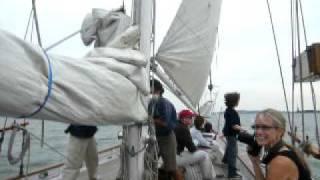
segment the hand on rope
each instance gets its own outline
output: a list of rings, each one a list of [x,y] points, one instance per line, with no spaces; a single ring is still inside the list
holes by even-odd
[[[11,165],[13,165],[23,160],[24,157],[26,152],[30,147],[30,135],[28,131],[17,124],[14,123],[12,126],[13,127],[9,142],[8,149],[8,160]],[[22,132],[22,146],[21,151],[17,157],[14,157],[12,153],[13,146],[16,134],[16,133],[21,130]]]

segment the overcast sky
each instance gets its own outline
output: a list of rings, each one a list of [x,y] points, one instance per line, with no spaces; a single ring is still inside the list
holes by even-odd
[[[220,23],[219,44],[217,56],[213,62],[213,79],[218,91],[217,109],[224,108],[223,101],[223,93],[231,91],[238,91],[241,95],[241,100],[239,105],[239,109],[262,109],[267,107],[271,107],[284,110],[285,106],[279,70],[272,34],[266,0],[223,0]],[[41,34],[44,47],[48,46],[65,36],[80,29],[83,17],[89,12],[91,8],[96,7],[108,9],[117,7],[121,5],[122,1],[116,0],[38,0],[37,5]],[[291,103],[291,57],[290,4],[290,0],[270,0],[274,20],[280,55],[290,105]],[[0,5],[1,9],[0,14],[0,28],[11,32],[20,37],[24,35],[31,6],[31,0],[1,0]],[[320,0],[306,0],[302,1],[305,21],[307,32],[308,44],[320,42]],[[157,33],[156,44],[159,45],[178,7],[178,3],[173,0],[157,0]],[[54,53],[77,57],[81,57],[87,50],[81,43],[78,36],[51,51]],[[307,109],[312,109],[311,103],[310,90],[305,84],[305,104]],[[131,0],[125,0],[126,7],[130,7]],[[319,94],[319,84],[315,83],[316,93]],[[298,95],[296,96],[295,106],[300,104]],[[296,92],[300,88],[296,85]],[[316,97],[320,102],[320,95]]]

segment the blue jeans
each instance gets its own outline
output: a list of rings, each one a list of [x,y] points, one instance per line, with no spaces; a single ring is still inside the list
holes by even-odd
[[[231,177],[237,175],[236,161],[237,159],[238,149],[236,136],[227,136],[226,139],[227,139],[227,143],[224,156],[222,161],[228,164],[228,176]]]

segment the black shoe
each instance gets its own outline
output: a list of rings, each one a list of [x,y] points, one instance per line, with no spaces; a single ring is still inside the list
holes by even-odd
[[[237,174],[236,175],[230,176],[227,177],[230,179],[241,179],[243,177],[241,175]]]
[[[224,178],[226,176],[223,174],[216,174],[216,178]]]

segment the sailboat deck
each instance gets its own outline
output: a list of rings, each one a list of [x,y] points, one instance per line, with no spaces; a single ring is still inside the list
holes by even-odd
[[[107,163],[100,164],[99,167],[98,173],[100,178],[104,180],[115,180],[117,176],[119,168],[120,168],[120,162],[119,158],[117,158],[112,160]],[[82,171],[80,174],[80,178],[79,176],[78,180],[88,180],[87,172],[86,171]]]
[[[119,172],[120,164],[120,153],[119,146],[115,147],[111,147],[99,153],[99,170],[98,168],[99,179],[104,180],[115,180]],[[230,179],[227,176],[227,166],[221,163],[222,155],[223,157],[224,141],[219,140],[216,145],[211,148],[213,149],[207,150],[210,155],[217,177],[213,179],[219,180]],[[47,168],[46,170],[40,171],[28,177],[29,180],[38,180],[42,179],[50,180],[48,179],[55,180],[62,180],[61,172],[62,168],[62,164],[58,165],[54,165],[52,169]],[[248,167],[248,159],[245,152],[239,152],[238,163],[239,172],[242,176],[242,180],[253,180],[252,167]],[[196,180],[200,179],[201,175],[200,168],[191,166],[188,168],[189,174],[185,174],[186,176],[186,180]],[[81,170],[78,180],[88,180],[87,172],[85,166]],[[22,178],[8,178],[11,179],[24,179]],[[46,174],[44,177],[44,172]]]
[[[222,141],[218,141],[218,145],[213,148],[209,151],[215,171],[216,171],[217,176],[214,180],[228,180],[227,175],[227,166],[221,163],[221,161],[223,154],[224,142]],[[99,175],[101,179],[111,180],[115,180],[117,176],[118,171],[120,167],[120,161],[119,158],[121,157],[117,155],[116,157],[108,157],[111,159],[107,162],[102,162],[99,167]],[[243,175],[242,176],[242,180],[252,180],[253,178],[253,174],[251,173],[252,167],[248,166],[249,162],[245,152],[241,152],[239,153],[238,162],[239,174]],[[194,176],[196,178],[192,178],[192,180],[198,180],[197,175],[195,174],[200,174],[200,169],[195,167],[191,167],[192,170],[195,175]],[[88,179],[87,178],[87,176],[86,171],[83,171],[80,178],[77,179],[82,180]],[[188,180],[188,178],[185,179]]]

